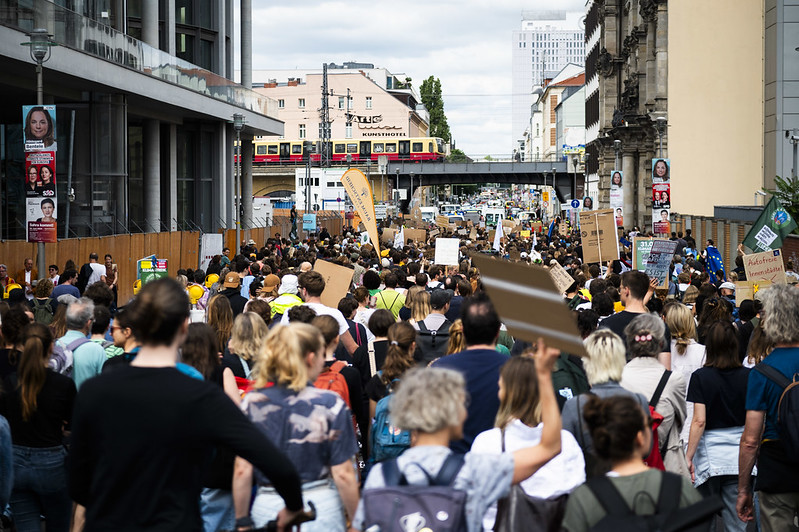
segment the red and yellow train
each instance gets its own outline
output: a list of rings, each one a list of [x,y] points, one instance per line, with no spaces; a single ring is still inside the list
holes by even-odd
[[[442,161],[446,155],[443,139],[434,137],[422,137],[402,139],[332,139],[329,146],[331,163],[362,163],[368,159],[377,165],[379,156],[386,155],[389,162],[398,161]],[[304,164],[310,156],[311,162],[320,162],[322,151],[321,141],[312,141],[310,153],[304,141],[298,140],[277,139],[275,140],[254,140],[253,161],[257,163],[274,164]]]

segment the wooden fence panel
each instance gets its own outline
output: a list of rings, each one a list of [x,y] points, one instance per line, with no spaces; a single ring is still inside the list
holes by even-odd
[[[181,232],[180,250],[180,266],[183,268],[197,268],[199,264],[199,244],[200,232]]]

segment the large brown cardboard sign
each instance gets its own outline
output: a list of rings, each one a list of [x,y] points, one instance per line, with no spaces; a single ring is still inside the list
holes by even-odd
[[[613,209],[586,211],[579,213],[581,238],[583,249],[583,259],[585,263],[602,263],[619,258],[617,228]]]
[[[340,300],[346,296],[352,282],[353,270],[320,259],[315,262],[314,266],[314,270],[322,275],[325,281],[325,288],[321,296],[321,303],[329,307],[337,308]]]
[[[380,239],[382,243],[389,244],[393,244],[395,235],[397,231],[394,229],[388,228],[384,228]]]
[[[549,273],[541,267],[492,259],[475,252],[472,256],[473,263],[480,269],[482,282],[503,322],[513,336],[534,343],[540,338],[544,339],[548,346],[558,348],[568,353],[583,356],[585,352],[583,342],[576,325],[574,316],[557,290]]]
[[[427,234],[426,230],[422,229],[409,229],[405,228],[405,234],[406,242],[409,238],[414,242],[420,242],[424,243],[427,239]]]
[[[744,265],[747,281],[757,281],[766,280],[773,284],[787,284],[782,253],[780,249],[746,255],[743,257]]]
[[[555,261],[549,268],[549,273],[558,290],[562,295],[576,280],[567,272],[564,267]]]

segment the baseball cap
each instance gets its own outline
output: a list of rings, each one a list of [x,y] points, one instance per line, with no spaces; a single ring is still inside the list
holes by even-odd
[[[726,289],[735,290],[735,285],[731,282],[724,282],[718,287],[721,289]]]
[[[431,308],[437,310],[441,309],[450,302],[453,294],[452,290],[444,289],[436,289],[431,293],[430,300]]]
[[[236,272],[231,272],[226,275],[224,280],[223,287],[228,288],[237,288],[240,283],[240,277]]]
[[[280,278],[274,274],[268,274],[264,279],[262,290],[262,293],[268,293],[272,292],[275,288],[281,284]]]

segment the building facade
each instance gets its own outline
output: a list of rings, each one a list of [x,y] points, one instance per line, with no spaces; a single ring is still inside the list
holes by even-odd
[[[522,15],[521,29],[512,31],[512,128],[513,150],[519,149],[519,142],[525,135],[525,131],[531,124],[531,106],[535,103],[534,88],[543,86],[545,79],[552,78],[568,64],[584,65],[585,57],[584,26],[584,14],[577,12],[553,11],[524,11]]]
[[[232,125],[234,113],[244,116],[243,137],[283,133],[275,102],[247,88],[251,78],[251,6],[249,0],[241,0],[241,26],[234,25],[234,2],[219,0],[149,0],[32,2],[4,1],[0,27],[0,89],[5,101],[0,110],[0,138],[3,142],[1,171],[3,187],[0,199],[0,237],[24,239],[24,214],[18,210],[24,196],[24,161],[21,106],[36,103],[35,65],[27,47],[20,45],[34,28],[45,28],[57,45],[43,66],[44,104],[56,106],[57,139],[56,176],[58,238],[196,228],[208,231],[233,226],[235,215],[233,151],[236,134]],[[245,67],[242,85],[233,82],[234,30],[242,32],[241,53]],[[242,178],[243,198],[250,198],[251,177]],[[252,203],[244,200],[245,226]]]

